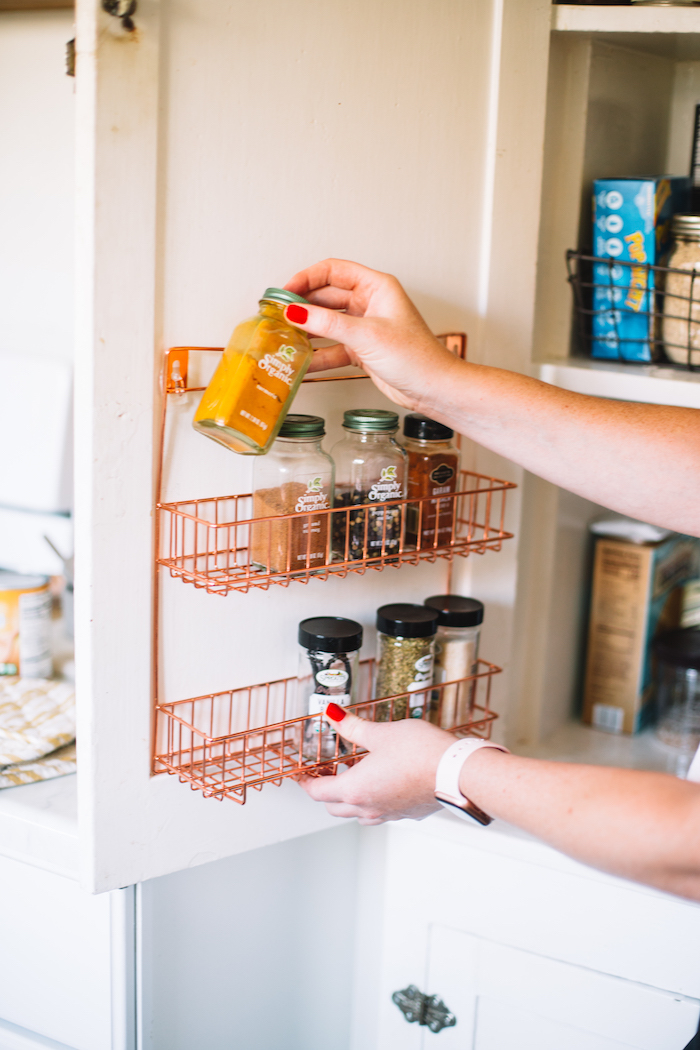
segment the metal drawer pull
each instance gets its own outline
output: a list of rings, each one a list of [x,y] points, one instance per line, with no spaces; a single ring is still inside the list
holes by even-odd
[[[456,1026],[457,1018],[437,995],[425,995],[414,985],[410,985],[404,989],[393,993],[392,1000],[401,1011],[408,1022],[428,1027],[430,1031],[437,1033],[446,1028]]]

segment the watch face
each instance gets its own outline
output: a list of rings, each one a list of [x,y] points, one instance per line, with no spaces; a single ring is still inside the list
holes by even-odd
[[[436,791],[435,796],[437,800],[442,806],[463,819],[472,819],[483,826],[487,826],[494,820],[472,802],[465,798],[463,806],[440,795]]]

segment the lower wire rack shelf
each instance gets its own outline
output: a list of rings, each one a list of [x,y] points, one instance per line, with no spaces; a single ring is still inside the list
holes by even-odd
[[[172,576],[219,595],[259,588],[338,576],[441,559],[500,549],[503,541],[513,536],[504,527],[506,493],[515,484],[469,471],[461,471],[459,491],[441,496],[399,500],[263,517],[253,517],[253,498],[251,494],[159,504],[161,552],[158,563],[167,568]],[[403,539],[409,513],[419,542],[409,544]],[[426,542],[427,524],[436,521],[449,524],[433,530],[433,542]],[[393,533],[387,534],[387,522],[392,516],[399,522]],[[438,539],[438,531],[448,531],[449,537]],[[326,537],[320,546],[312,535]]]
[[[267,783],[280,784],[283,779],[309,775],[332,775],[342,765],[351,765],[366,753],[362,748],[336,738],[329,753],[320,753],[328,736],[320,731],[323,714],[310,716],[299,712],[303,697],[297,695],[297,678],[286,678],[272,682],[156,705],[156,743],[153,773],[171,773],[209,798],[229,798],[244,804],[248,788],[259,790]],[[448,713],[453,711],[458,723],[443,726],[459,736],[473,735],[488,740],[496,715],[490,708],[491,682],[501,668],[479,659],[477,673],[464,679],[429,686],[423,693],[411,695],[412,714],[439,725],[453,721]],[[393,721],[396,708],[405,710],[407,693],[371,700],[374,660],[362,661],[358,695],[364,699],[349,708],[361,717],[376,721]],[[309,750],[309,738],[317,740],[316,751]]]

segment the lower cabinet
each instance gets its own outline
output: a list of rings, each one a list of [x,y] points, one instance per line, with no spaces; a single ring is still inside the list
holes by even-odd
[[[441,815],[421,825],[399,825],[388,829],[382,881],[384,902],[376,988],[377,1030],[373,1047],[382,1050],[500,1050],[512,1046],[522,1050],[682,1050],[696,1029],[700,1010],[699,907],[586,868],[509,829],[473,830],[454,818]],[[422,1006],[416,990],[424,994],[423,1016],[408,1023],[400,1006],[407,998]],[[352,1050],[367,1049],[369,1032],[356,1033]]]

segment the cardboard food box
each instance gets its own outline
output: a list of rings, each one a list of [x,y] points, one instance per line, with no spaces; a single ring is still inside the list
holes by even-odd
[[[613,265],[593,263],[592,356],[596,358],[650,361],[654,355],[655,274],[644,265],[665,265],[672,244],[671,219],[674,214],[687,210],[690,178],[677,176],[594,180],[593,215],[593,254],[616,261]]]
[[[613,732],[636,732],[649,722],[653,713],[652,694],[652,670],[650,644],[656,634],[680,625],[682,611],[683,585],[700,575],[700,540],[615,516],[592,525],[595,540],[583,705],[583,722]]]

